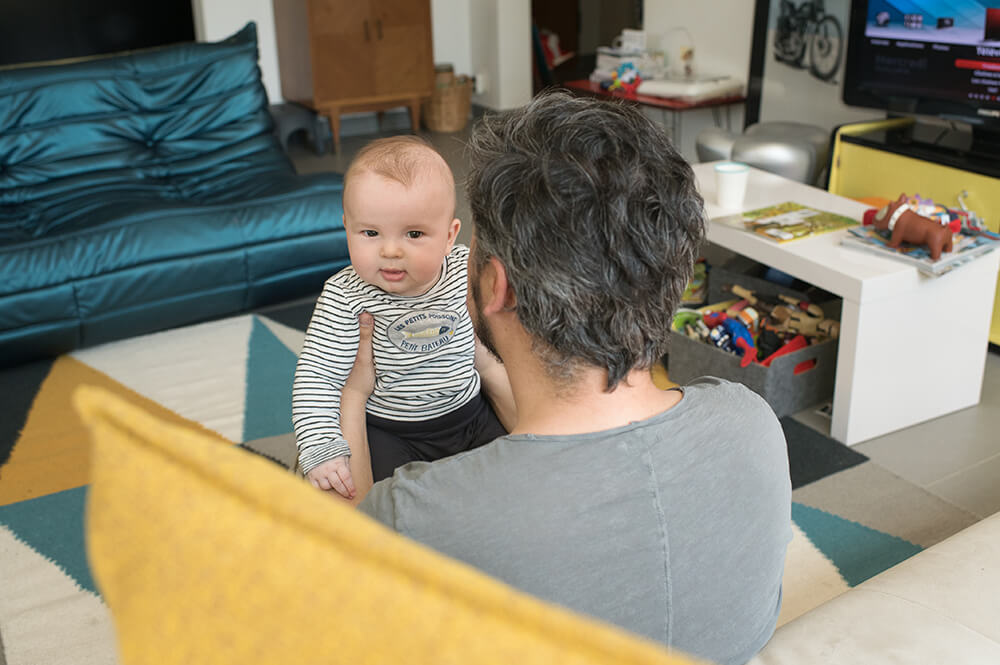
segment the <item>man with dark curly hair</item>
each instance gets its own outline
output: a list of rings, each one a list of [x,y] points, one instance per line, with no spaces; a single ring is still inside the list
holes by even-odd
[[[671,321],[704,237],[704,207],[692,171],[661,130],[635,107],[547,92],[520,109],[485,116],[475,128],[470,144],[472,166],[467,186],[476,231],[469,260],[469,309],[479,338],[505,365],[513,391],[518,421],[511,433],[479,448],[432,463],[411,463],[375,486],[359,483],[360,509],[398,531],[538,597],[599,618],[716,663],[745,663],[771,637],[778,615],[786,547],[791,538],[788,460],[781,426],[765,401],[742,385],[705,377],[675,390],[658,389],[649,370],[666,352]],[[371,389],[370,318],[363,314],[361,349],[347,388],[352,428],[363,432],[363,405]]]

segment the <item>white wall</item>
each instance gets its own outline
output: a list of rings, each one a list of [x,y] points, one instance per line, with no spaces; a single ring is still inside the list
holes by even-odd
[[[680,35],[672,28],[685,27],[690,34],[695,50],[695,65],[698,70],[709,74],[732,75],[745,82],[749,71],[755,3],[750,0],[712,0],[697,2],[686,0],[646,0],[644,6],[644,28],[647,33],[647,43],[653,45],[663,36],[670,43]],[[668,52],[668,57],[675,55]]]
[[[485,77],[485,92],[473,96],[473,103],[492,109],[505,109],[519,106],[528,102],[532,94],[532,68],[530,0],[461,0],[469,5],[469,26],[472,74]]]
[[[258,35],[259,65],[270,103],[277,103],[283,101],[281,91],[272,3],[271,0],[192,0],[192,5],[195,23],[195,33],[197,41],[219,41],[235,33],[251,20],[256,22]]]
[[[694,46],[696,71],[707,74],[735,76],[746,85],[749,71],[755,3],[750,0],[704,0],[698,3],[687,0],[644,0],[644,29],[647,33],[647,43],[652,46],[662,40],[665,46],[685,41],[675,28],[686,27]],[[682,154],[690,161],[696,161],[695,142],[698,133],[706,127],[713,126],[712,110],[701,109],[681,113]],[[732,126],[737,133],[743,129],[743,106],[730,107]],[[667,58],[676,57],[675,53],[667,53]]]
[[[531,0],[494,0],[497,7],[498,50],[494,57],[500,62],[500,72],[498,98],[498,105],[492,108],[505,109],[514,108],[526,104],[532,98],[532,55],[531,32]],[[502,3],[503,9],[499,10]]]
[[[470,0],[432,0],[431,7],[433,42],[433,55],[435,64],[446,63],[452,64],[456,74],[472,74],[470,32]]]
[[[500,80],[499,64],[495,55],[499,49],[499,34],[497,28],[497,4],[495,0],[466,0],[469,7],[470,63],[473,74],[478,77],[486,88],[483,94],[473,94],[473,102],[488,108],[498,108],[498,98],[499,87],[495,84]]]

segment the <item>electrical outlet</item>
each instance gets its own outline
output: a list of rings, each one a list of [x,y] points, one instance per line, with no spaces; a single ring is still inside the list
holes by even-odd
[[[477,73],[474,80],[474,92],[477,94],[484,94],[487,90],[487,75],[484,73]]]

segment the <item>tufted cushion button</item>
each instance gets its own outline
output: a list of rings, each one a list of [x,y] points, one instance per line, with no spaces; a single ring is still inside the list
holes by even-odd
[[[146,145],[148,148],[152,148],[156,145],[156,141],[152,139],[147,139],[146,141]]]

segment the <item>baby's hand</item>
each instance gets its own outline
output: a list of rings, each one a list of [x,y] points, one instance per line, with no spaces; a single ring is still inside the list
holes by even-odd
[[[308,472],[306,476],[314,487],[327,491],[335,491],[347,500],[355,497],[355,488],[349,465],[349,458],[346,454],[332,459],[321,464]]]

